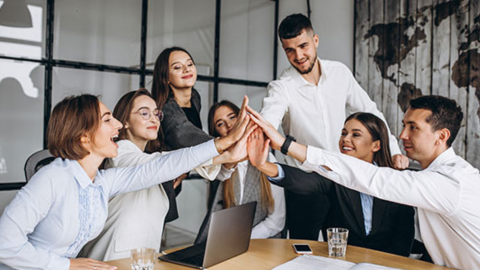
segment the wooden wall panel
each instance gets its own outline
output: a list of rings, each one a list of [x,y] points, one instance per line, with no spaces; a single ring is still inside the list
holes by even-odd
[[[398,135],[397,128],[398,124],[397,119],[397,103],[399,64],[400,56],[399,58],[400,46],[400,26],[399,20],[400,10],[400,1],[389,1],[385,1],[384,32],[384,72],[383,76],[389,78],[383,80],[383,97],[381,110],[384,114],[392,134]]]
[[[467,134],[466,159],[473,164],[476,164],[478,169],[480,162],[480,126],[479,122],[480,114],[479,106],[480,92],[480,32],[480,8],[479,1],[474,0],[470,1],[469,40],[468,58],[469,62],[469,75],[470,79],[469,82],[468,105]]]
[[[383,82],[381,74],[381,69],[383,68],[383,64],[379,67],[375,61],[375,59],[381,58],[383,53],[383,49],[379,51],[379,43],[384,33],[380,31],[376,30],[375,25],[383,23],[384,19],[384,0],[370,0],[369,15],[370,13],[370,28],[369,32],[365,36],[365,38],[370,40],[369,45],[369,57],[368,65],[369,63],[368,74],[368,89],[364,89],[369,93],[370,98],[375,102],[380,110],[382,109],[383,91]]]
[[[477,153],[480,149],[480,105],[480,11],[479,0],[356,0],[355,18],[356,22],[355,47],[355,76],[384,114],[393,133],[399,135],[402,125],[401,120],[410,100],[419,96],[432,94],[445,96],[456,100],[463,110],[465,117],[453,146],[457,154],[465,158],[475,167],[480,168],[480,157]],[[364,58],[368,50],[367,60]]]
[[[365,16],[365,14],[369,14],[369,0],[356,0],[356,6],[355,15],[356,19],[355,38],[355,44],[360,44],[357,46],[355,46],[355,56],[356,62],[354,75],[362,88],[368,91],[369,62],[369,39],[364,38],[370,26],[369,21],[369,16]]]
[[[469,41],[465,33],[469,30],[469,0],[461,0],[456,8],[451,18],[450,53],[450,70],[454,71],[454,65],[459,58],[461,44]],[[449,90],[450,88],[449,96],[451,99],[455,99],[462,108],[462,110],[465,116],[467,115],[467,111],[468,87],[460,87],[455,84],[454,79],[450,78],[449,83],[450,83]],[[465,157],[466,151],[466,128],[467,118],[464,116],[461,127],[456,139],[453,144],[453,146],[458,155]],[[451,72],[451,77],[453,76],[453,72]]]

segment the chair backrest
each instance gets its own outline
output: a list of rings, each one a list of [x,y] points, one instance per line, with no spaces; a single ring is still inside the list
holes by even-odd
[[[24,168],[26,180],[28,182],[35,173],[42,167],[48,164],[54,160],[55,158],[49,151],[48,149],[44,149],[36,152],[31,155],[27,160]]]

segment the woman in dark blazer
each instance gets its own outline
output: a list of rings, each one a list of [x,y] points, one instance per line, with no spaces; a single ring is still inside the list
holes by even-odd
[[[404,256],[409,256],[414,236],[414,208],[386,201],[343,187],[316,173],[307,173],[299,169],[284,165],[280,165],[284,173],[284,179],[275,179],[279,174],[279,169],[276,164],[268,164],[262,161],[255,166],[273,178],[269,179],[274,183],[299,194],[311,195],[316,194],[327,194],[330,199],[330,210],[324,225],[324,229],[331,227],[343,227],[349,229],[349,235],[348,244],[382,251]],[[393,167],[390,151],[387,128],[384,122],[372,114],[366,113],[356,113],[351,115],[346,119],[339,142],[340,151],[345,154],[356,157],[365,161],[381,166]],[[273,168],[274,173],[268,173],[265,166]],[[252,155],[249,148],[249,155],[252,162]],[[323,230],[324,240],[327,233]]]
[[[202,129],[200,117],[201,101],[199,93],[193,87],[197,78],[197,71],[192,57],[185,49],[178,47],[171,47],[163,50],[157,58],[155,63],[152,87],[152,95],[157,104],[158,108],[163,109],[164,116],[158,138],[164,142],[165,150],[175,150],[180,148],[193,146],[212,139],[212,137],[205,133]],[[181,182],[186,176],[185,174],[182,178],[162,184],[169,198],[170,206],[166,219],[166,222],[172,221],[178,218],[178,212],[175,197],[181,192]]]

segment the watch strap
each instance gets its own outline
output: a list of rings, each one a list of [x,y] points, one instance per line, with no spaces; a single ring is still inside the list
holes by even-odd
[[[292,141],[296,141],[297,140],[293,137],[289,135],[287,135],[283,144],[280,149],[282,154],[287,155],[288,151],[289,148],[292,142]]]

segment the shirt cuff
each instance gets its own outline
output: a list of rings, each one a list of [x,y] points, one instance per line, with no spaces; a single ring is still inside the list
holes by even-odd
[[[277,162],[276,165],[278,169],[278,176],[274,177],[271,177],[267,176],[267,179],[275,183],[279,183],[285,178],[285,174],[283,169]]]

